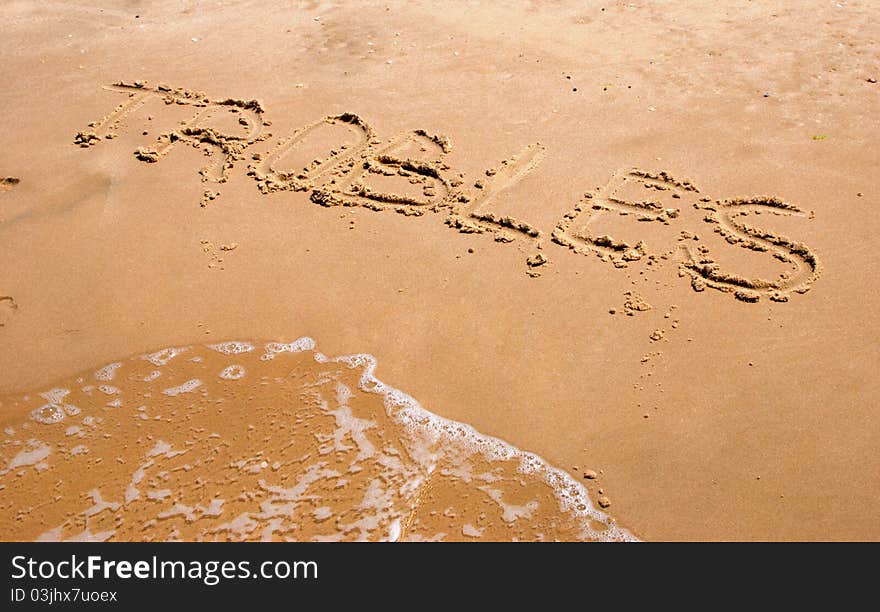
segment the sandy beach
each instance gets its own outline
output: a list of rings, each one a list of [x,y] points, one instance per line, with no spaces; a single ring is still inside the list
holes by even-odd
[[[92,3],[11,0],[0,6],[1,105],[9,111],[0,156],[0,539],[781,540],[880,540],[880,442],[877,266],[880,139],[880,6],[868,1],[404,2],[109,1]]]

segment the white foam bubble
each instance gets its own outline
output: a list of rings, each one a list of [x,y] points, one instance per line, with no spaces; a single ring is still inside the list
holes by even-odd
[[[389,527],[388,535],[387,540],[391,542],[395,542],[399,540],[402,530],[401,523],[399,518],[392,521]]]
[[[207,508],[201,506],[197,506],[202,512],[203,516],[219,516],[222,512],[222,507],[225,500],[217,498],[212,499]]]
[[[29,440],[26,448],[22,450],[11,460],[6,469],[6,471],[38,464],[48,457],[51,451],[51,447],[47,444],[43,442],[35,440]]]
[[[63,526],[59,526],[41,534],[35,541],[42,542],[103,542],[107,540],[115,534],[115,530],[110,530],[93,533],[88,527],[78,534],[71,537],[65,540],[61,537],[63,530]]]
[[[168,363],[172,359],[178,355],[188,350],[188,347],[173,347],[169,348],[166,348],[151,354],[145,355],[142,357],[157,366],[162,366]]]
[[[170,396],[176,396],[183,393],[190,393],[204,384],[198,379],[191,379],[178,386],[169,388],[163,390],[163,394]]]
[[[469,537],[473,537],[477,538],[482,536],[484,530],[475,527],[469,523],[466,523],[462,528],[462,535]]]
[[[144,479],[146,468],[152,466],[154,462],[149,460],[138,468],[132,475],[130,483],[128,484],[124,493],[124,504],[126,505],[136,500],[140,497],[140,493],[136,486]],[[170,445],[167,446],[170,450]]]
[[[114,395],[120,393],[121,391],[119,388],[111,385],[101,385],[97,388],[103,393],[109,395]]]
[[[238,380],[242,378],[245,374],[245,369],[240,365],[230,365],[222,370],[219,375],[221,379],[232,380]]]
[[[35,539],[38,542],[61,542],[61,535],[63,530],[63,526],[59,526],[43,533]]]
[[[163,440],[158,440],[152,450],[147,455],[151,457],[165,454],[172,449],[171,445]]]
[[[122,364],[118,362],[107,365],[101,368],[94,373],[95,380],[103,381],[107,382],[112,380],[115,376],[116,371]]]
[[[337,383],[336,388],[336,397],[337,403],[341,406],[346,405],[349,400],[352,396],[352,392],[349,387],[341,383]]]
[[[65,417],[64,411],[59,404],[46,404],[35,409],[30,413],[30,417],[32,420],[42,424],[53,424],[62,421]]]
[[[47,391],[38,394],[45,399],[50,403],[55,404],[60,404],[63,400],[70,392],[68,389],[62,388],[54,388]]]
[[[147,455],[149,457],[161,456],[167,458],[171,458],[185,453],[185,450],[178,451],[174,451],[171,445],[163,440],[158,440],[152,449]]]
[[[82,411],[77,406],[70,404],[62,404],[50,402],[31,411],[30,416],[31,420],[43,424],[53,424],[64,420],[65,416],[77,416]]]
[[[120,506],[120,504],[116,502],[111,502],[103,500],[101,493],[98,489],[93,489],[89,492],[89,496],[92,498],[93,504],[90,508],[86,509],[82,514],[87,517],[99,514],[105,510],[109,510],[115,512]]]
[[[322,506],[316,509],[311,513],[314,519],[319,522],[323,521],[331,517],[333,513],[330,507],[326,506]]]
[[[521,518],[529,519],[538,507],[537,501],[530,501],[523,505],[518,505],[504,501],[502,491],[483,486],[478,488],[483,491],[502,508],[502,519],[506,522],[511,523]]]
[[[145,376],[141,379],[145,382],[150,382],[156,379],[162,375],[161,371],[157,370],[155,370]]]
[[[313,339],[308,337],[302,337],[290,343],[271,342],[264,345],[264,353],[261,357],[262,360],[272,359],[276,354],[285,352],[296,353],[315,349],[315,343]]]
[[[315,434],[316,438],[321,444],[318,449],[319,453],[323,455],[333,452],[344,452],[351,448],[346,441],[353,440],[358,448],[358,454],[351,463],[355,464],[376,455],[376,449],[365,432],[378,426],[375,421],[360,418],[354,415],[349,407],[345,405],[351,392],[345,385],[337,384],[337,396],[342,398],[337,409],[333,410],[324,407],[324,412],[334,417],[336,428],[332,434]]]
[[[227,342],[208,345],[208,348],[227,355],[246,353],[252,351],[255,347],[249,343],[236,341],[229,341]]]

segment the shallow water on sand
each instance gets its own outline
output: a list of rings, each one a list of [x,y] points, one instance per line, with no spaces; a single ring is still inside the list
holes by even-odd
[[[556,540],[625,540],[634,538],[592,505],[582,484],[535,455],[426,411],[410,396],[374,378],[375,361],[369,354],[330,358],[315,351],[312,339],[302,338],[292,343],[253,344],[242,342],[172,348],[131,358],[60,382],[48,391],[0,398],[0,423],[4,430],[0,444],[0,533],[4,539],[79,540]]]

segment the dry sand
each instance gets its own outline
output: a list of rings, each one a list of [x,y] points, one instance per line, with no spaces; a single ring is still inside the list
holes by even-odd
[[[254,426],[274,436],[278,419],[327,414],[293,383],[259,385],[285,376],[274,371],[236,382],[253,393],[232,392],[215,381],[178,406],[163,396],[147,432],[133,399],[113,407],[85,379],[101,366],[166,347],[228,340],[289,341],[308,334],[328,356],[369,353],[378,359],[376,375],[432,412],[531,453],[568,472],[593,501],[573,510],[558,505],[533,473],[511,475],[481,455],[483,474],[502,474],[529,493],[490,493],[461,477],[474,504],[443,514],[458,494],[419,486],[445,459],[420,463],[411,440],[396,450],[416,462],[398,490],[372,531],[347,527],[346,537],[571,538],[632,533],[642,539],[880,539],[880,425],[874,403],[878,388],[876,249],[880,110],[880,8],[870,2],[676,2],[432,3],[104,2],[100,6],[27,0],[0,6],[0,51],[4,60],[3,107],[10,110],[0,149],[0,363],[4,436],[0,454],[4,492],[0,537],[262,537],[275,515],[249,530],[216,530],[234,518],[230,475],[205,465],[147,503],[92,493],[96,480],[68,483],[89,462],[126,466],[101,476],[123,497],[134,466],[149,460],[156,439],[216,454],[205,438],[181,436],[181,425],[210,431],[209,405],[222,395],[233,414],[223,423],[230,463],[258,458],[266,451],[235,432],[258,403],[290,403]],[[311,509],[312,526],[273,524],[269,537],[319,536],[328,511],[339,528],[351,497]],[[66,399],[37,395],[57,386],[70,390],[77,410],[52,425],[31,420],[34,408],[63,409]],[[324,372],[301,354],[294,369],[321,389],[353,374]],[[377,431],[404,437],[374,399],[363,404]],[[277,490],[305,464],[273,483],[248,475],[240,495]],[[72,454],[69,426],[94,439],[88,459]],[[135,367],[118,386],[130,395],[149,393]],[[188,508],[140,532],[167,507]],[[197,480],[226,484],[199,498]],[[446,458],[446,441],[433,439],[431,452]],[[161,472],[149,486],[163,492]]]

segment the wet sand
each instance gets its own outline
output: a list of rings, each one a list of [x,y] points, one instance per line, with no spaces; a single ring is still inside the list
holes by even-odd
[[[60,541],[105,540],[303,540],[326,541],[549,540],[628,541],[634,537],[594,508],[580,482],[536,456],[425,411],[414,399],[374,378],[375,359],[365,354],[331,358],[317,351],[310,337],[288,343],[253,344],[239,341],[166,349],[108,365],[66,381],[38,396],[7,398],[4,405],[2,454],[11,457],[3,471],[2,534],[15,539]]]
[[[619,524],[641,539],[878,539],[880,470],[877,458],[877,299],[870,279],[880,257],[874,247],[880,62],[876,6],[866,2],[761,5],[757,3],[453,4],[439,12],[427,3],[382,3],[357,8],[321,3],[103,3],[99,9],[64,3],[9,2],[0,9],[7,78],[0,99],[13,112],[0,151],[0,367],[0,391],[34,398],[71,376],[161,348],[240,338],[285,341],[311,335],[326,355],[373,354],[379,379],[417,399],[423,408],[539,456],[574,476]],[[39,406],[19,406],[15,419]]]

